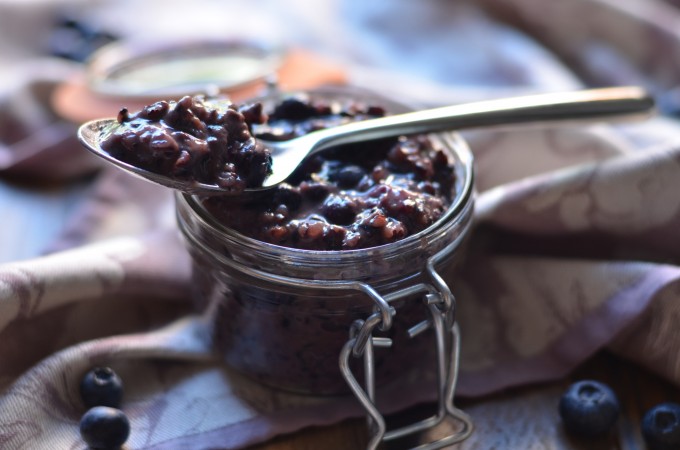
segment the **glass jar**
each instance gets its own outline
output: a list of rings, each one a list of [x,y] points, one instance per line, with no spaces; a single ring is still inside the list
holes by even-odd
[[[216,344],[228,365],[247,376],[274,387],[310,394],[336,394],[350,391],[348,376],[341,369],[340,356],[348,341],[363,334],[363,346],[367,344],[366,333],[392,345],[390,349],[376,349],[370,370],[377,383],[388,383],[412,367],[436,361],[436,347],[429,331],[418,333],[420,329],[428,328],[428,303],[451,304],[452,295],[437,272],[449,266],[470,227],[473,207],[472,158],[467,146],[457,134],[447,133],[433,136],[455,164],[455,195],[450,206],[440,219],[423,231],[396,242],[372,248],[342,251],[314,251],[278,246],[252,239],[224,226],[202,206],[200,198],[178,192],[176,199],[178,222],[193,261],[193,283],[196,300],[200,308],[215,307]],[[328,99],[357,98],[365,100],[369,94],[345,89],[328,89],[308,93]],[[372,95],[375,102],[393,113],[410,109]],[[281,94],[273,94],[263,100],[279,99]],[[358,364],[354,371],[362,371],[364,367]],[[363,351],[353,348],[356,357]]]

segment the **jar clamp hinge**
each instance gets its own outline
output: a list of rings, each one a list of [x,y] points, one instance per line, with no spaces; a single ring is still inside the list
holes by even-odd
[[[373,450],[383,441],[388,441],[433,428],[441,423],[447,418],[451,418],[459,422],[461,426],[459,430],[441,439],[418,446],[416,450],[430,450],[439,449],[459,442],[465,439],[472,433],[473,425],[468,415],[454,406],[453,400],[456,386],[459,366],[460,332],[455,320],[455,300],[448,287],[436,271],[435,264],[444,258],[452,249],[448,247],[428,259],[427,272],[433,284],[422,283],[382,296],[367,285],[363,285],[361,290],[375,301],[375,312],[365,320],[356,320],[350,330],[350,338],[344,346],[340,354],[339,363],[342,374],[352,391],[367,412],[369,429],[373,433],[366,448]],[[398,299],[421,294],[430,317],[408,329],[409,336],[413,338],[428,329],[433,329],[436,343],[437,373],[437,413],[430,417],[387,432],[385,420],[375,404],[375,382],[374,347],[389,347],[392,343],[389,338],[372,336],[376,327],[385,332],[392,326],[392,318],[397,311],[389,304]],[[363,358],[365,379],[364,388],[355,378],[350,367],[350,357]]]

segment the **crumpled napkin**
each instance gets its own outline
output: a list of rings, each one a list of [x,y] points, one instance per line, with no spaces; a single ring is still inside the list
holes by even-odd
[[[476,159],[478,197],[474,228],[464,262],[445,276],[457,298],[462,340],[459,396],[486,395],[509,387],[559,379],[603,347],[680,385],[678,307],[680,243],[675,239],[680,220],[680,127],[673,119],[657,118],[636,124],[465,132]],[[81,375],[93,365],[106,364],[118,371],[127,386],[123,408],[133,424],[128,448],[239,448],[311,425],[325,425],[363,413],[353,396],[326,397],[300,396],[263,387],[225,367],[212,350],[210,316],[194,311],[189,295],[190,265],[174,223],[171,193],[108,168],[103,168],[76,215],[42,256],[0,265],[0,443],[3,449],[82,448],[77,422],[84,411],[77,392]],[[663,97],[677,82],[676,59],[659,53],[680,51],[670,26],[680,24],[680,13],[671,5],[655,1],[576,0],[558,5],[537,0],[483,1],[483,9],[466,2],[401,4],[396,9],[392,2],[330,2],[310,21],[306,2],[296,2],[286,17],[307,25],[299,40],[316,50],[337,51],[353,83],[430,105],[524,91],[568,89],[587,83],[637,82]],[[434,375],[423,370],[380,390],[379,402],[384,413],[432,399],[426,383]],[[48,144],[21,176],[39,175],[54,157]],[[4,116],[22,122],[15,102],[0,102]],[[63,154],[77,159],[83,150],[74,145]],[[607,71],[602,71],[599,55],[609,55]],[[348,38],[341,45],[331,35],[340,31]],[[49,119],[42,128],[25,133],[29,139],[49,126]],[[419,63],[404,67],[404,58],[411,55]],[[406,24],[396,21],[399,16],[413,18]]]

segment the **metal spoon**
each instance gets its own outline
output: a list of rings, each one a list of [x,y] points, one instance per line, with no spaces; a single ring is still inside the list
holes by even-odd
[[[482,127],[570,120],[604,120],[614,118],[649,114],[653,108],[655,101],[640,87],[613,87],[567,92],[539,94],[468,103],[412,112],[352,123],[313,132],[288,141],[277,142],[261,141],[271,150],[273,163],[272,172],[261,187],[246,190],[240,195],[272,188],[286,179],[306,157],[331,146],[402,135],[449,131]],[[102,135],[117,124],[116,119],[101,119],[85,123],[78,129],[78,138],[84,146],[98,156],[135,175],[170,188],[193,194],[210,195],[234,195],[218,186],[177,179],[138,168],[114,158],[101,148]]]

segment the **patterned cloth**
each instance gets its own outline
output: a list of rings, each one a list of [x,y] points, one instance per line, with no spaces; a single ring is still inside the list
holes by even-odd
[[[26,180],[50,177],[65,180],[98,170],[90,191],[71,221],[42,256],[0,265],[0,447],[4,449],[83,448],[77,425],[83,409],[77,390],[81,375],[95,364],[111,365],[127,386],[123,408],[133,424],[128,448],[238,448],[311,425],[324,425],[362,413],[354,398],[300,396],[263,387],[227,369],[212,352],[210,317],[194,314],[189,296],[190,264],[175,227],[171,193],[111,169],[104,169],[74,142],[75,125],[61,120],[50,109],[49,95],[58,82],[82,70],[79,66],[40,58],[28,39],[25,50],[4,56],[17,67],[0,93],[0,174]],[[641,123],[465,132],[476,159],[478,197],[475,226],[464,264],[446,278],[460,302],[458,317],[463,338],[460,396],[479,396],[515,386],[558,379],[604,347],[680,385],[680,327],[680,239],[680,126],[671,118],[657,117]],[[285,44],[303,46],[344,64],[351,83],[430,106],[529,91],[564,90],[586,85],[641,84],[657,95],[662,113],[674,114],[680,73],[679,11],[673,4],[654,0],[574,0],[553,3],[542,0],[485,0],[474,2],[315,2],[299,0],[285,5],[263,1],[260,9],[234,5],[243,18],[232,32],[250,32],[259,23]],[[424,371],[401,381],[396,395],[389,386],[381,392],[384,411],[394,411],[431,398],[421,383],[433,374]],[[0,1],[1,20],[52,15],[59,7],[47,1],[30,8]],[[89,18],[111,26],[113,14],[133,7],[124,0],[92,8]],[[203,31],[223,30],[223,21],[203,12],[208,19]],[[139,25],[147,10],[142,8],[132,21]],[[20,35],[21,27],[0,28]],[[133,24],[119,32],[133,35]],[[182,16],[189,23],[196,9]]]

